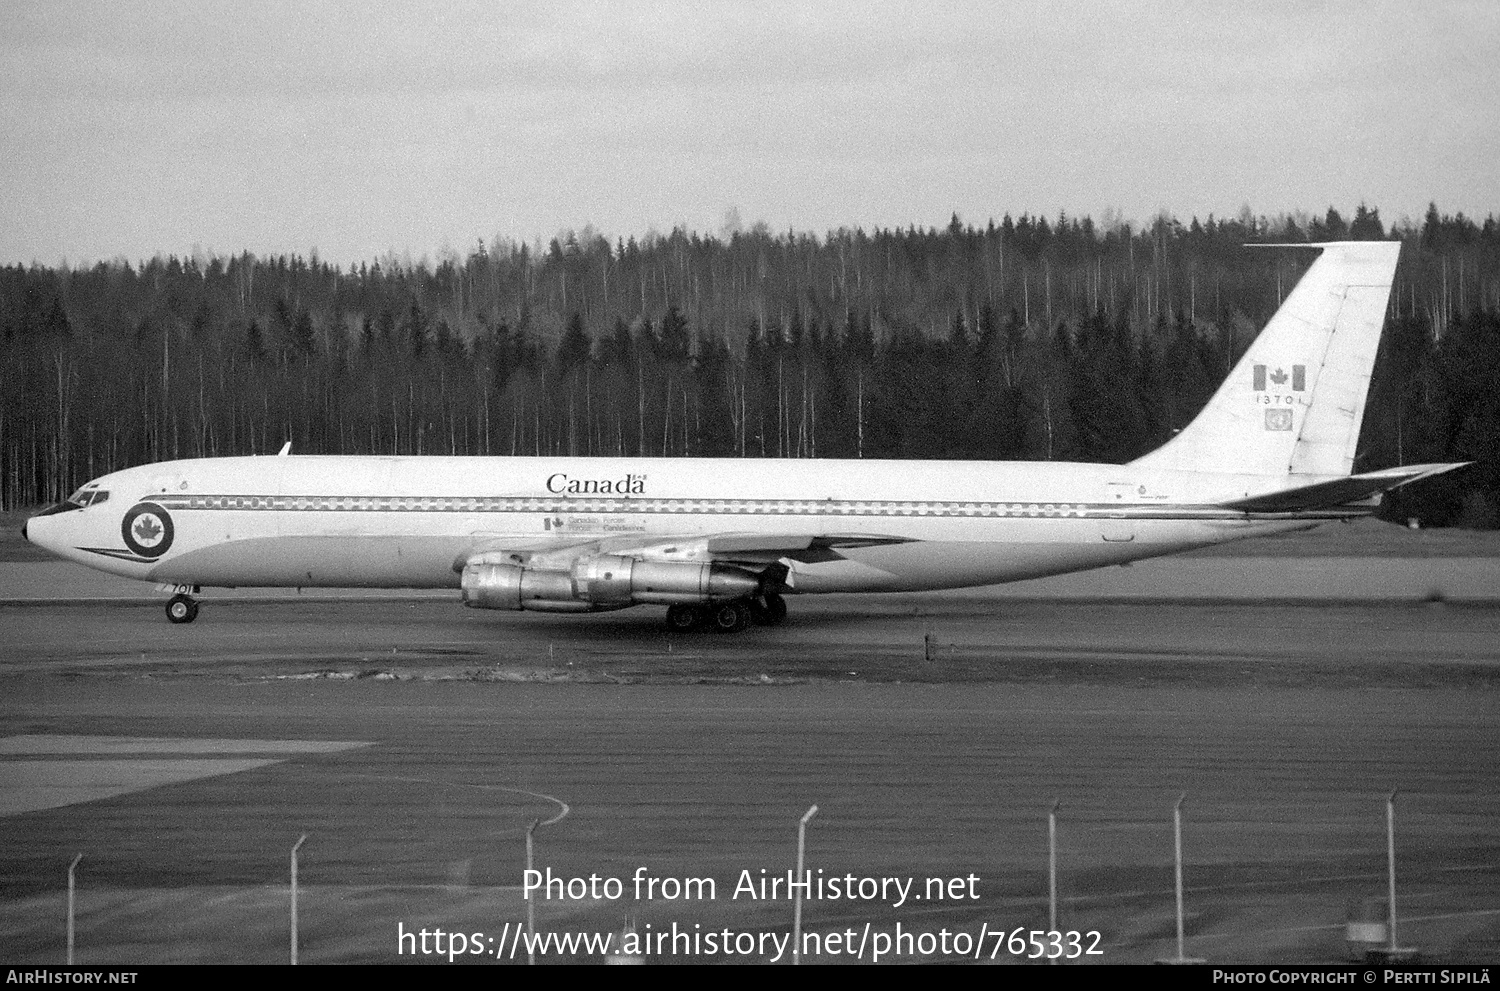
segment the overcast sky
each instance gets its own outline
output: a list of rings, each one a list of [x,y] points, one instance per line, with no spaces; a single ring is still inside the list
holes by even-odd
[[[6,2],[0,23],[0,261],[52,264],[192,251],[311,252],[341,264],[402,250],[418,256],[500,237],[527,241],[590,224],[613,238],[674,227],[718,232],[732,207],[744,221],[819,233],[842,226],[942,226],[953,212],[978,225],[1007,213],[1119,214],[1138,222],[1166,209],[1179,217],[1353,208],[1365,200],[1387,220],[1421,216],[1428,202],[1483,218],[1500,207],[1500,2],[1389,3],[813,2],[457,3],[82,3]]]

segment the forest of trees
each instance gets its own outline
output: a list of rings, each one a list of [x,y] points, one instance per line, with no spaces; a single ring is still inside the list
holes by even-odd
[[[1376,210],[1361,205],[1348,222],[1332,207],[1321,217],[1158,219],[1146,226],[1025,215],[974,227],[955,217],[945,229],[843,229],[821,236],[756,227],[707,236],[682,230],[612,242],[590,230],[566,233],[544,247],[498,241],[431,262],[388,258],[344,270],[311,257],[219,256],[0,268],[0,348],[6,380],[0,400],[0,498],[7,509],[59,500],[87,479],[121,467],[170,458],[274,453],[288,439],[297,453],[339,453],[1128,460],[1159,444],[1193,417],[1311,260],[1312,251],[1244,249],[1244,243],[1395,237],[1405,241],[1356,468],[1431,461],[1479,461],[1396,506],[1440,525],[1496,526],[1500,494],[1500,236],[1497,222],[1428,212],[1423,222],[1388,230]]]

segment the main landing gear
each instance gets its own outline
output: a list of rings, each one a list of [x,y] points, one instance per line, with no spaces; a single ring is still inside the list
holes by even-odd
[[[738,633],[752,625],[775,626],[785,619],[787,611],[785,601],[780,595],[768,593],[761,597],[740,599],[709,605],[676,605],[669,607],[666,618],[668,628],[674,632],[685,632],[705,628],[722,633]]]
[[[186,594],[180,593],[173,596],[167,601],[165,610],[169,621],[175,624],[191,623],[196,619],[199,609],[198,601]]]

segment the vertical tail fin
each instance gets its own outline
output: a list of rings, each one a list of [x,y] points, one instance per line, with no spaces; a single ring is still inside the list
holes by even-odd
[[[1400,248],[1400,242],[1335,242],[1315,245],[1323,250],[1200,414],[1165,445],[1131,463],[1138,467],[1283,477],[1289,475],[1340,476],[1351,473],[1368,388]]]

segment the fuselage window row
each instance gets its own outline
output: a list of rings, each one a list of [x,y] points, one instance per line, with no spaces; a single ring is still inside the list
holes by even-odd
[[[156,498],[164,508],[179,510],[238,510],[292,512],[345,512],[566,513],[699,515],[710,514],[887,517],[1083,518],[1106,512],[1117,517],[1122,510],[1141,507],[1101,504],[946,503],[882,501],[720,500],[643,499],[587,501],[547,500],[525,497],[407,497],[210,495]]]

